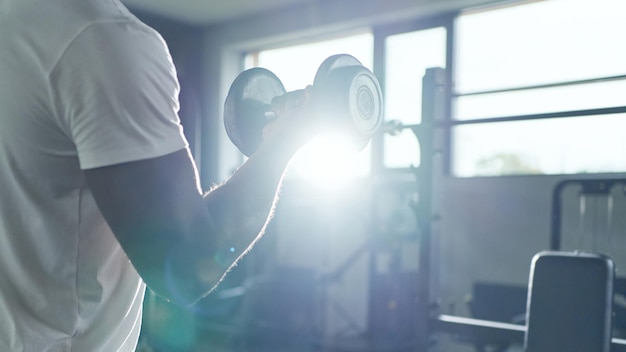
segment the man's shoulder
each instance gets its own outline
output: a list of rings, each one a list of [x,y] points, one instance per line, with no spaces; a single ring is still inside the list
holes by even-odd
[[[10,32],[11,36],[6,37],[20,45],[27,43],[32,46],[33,52],[38,55],[43,70],[51,69],[69,47],[87,31],[97,31],[126,30],[125,35],[131,36],[135,34],[155,36],[160,39],[160,35],[133,15],[122,3],[117,0],[104,1],[100,0],[9,0],[15,3],[6,10],[3,16],[7,20],[3,26],[4,30]]]

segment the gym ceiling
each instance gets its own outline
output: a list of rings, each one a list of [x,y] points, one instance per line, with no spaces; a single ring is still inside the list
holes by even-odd
[[[230,0],[226,1],[188,0],[181,1],[163,0],[122,0],[128,7],[157,15],[186,24],[203,26],[214,25],[243,18],[259,16],[263,14],[296,6],[305,6],[313,8],[323,8],[324,3],[344,3],[344,8],[369,7],[379,7],[404,9],[411,8],[417,9],[426,8],[434,12],[456,10],[488,3],[503,2],[503,0],[261,0]]]

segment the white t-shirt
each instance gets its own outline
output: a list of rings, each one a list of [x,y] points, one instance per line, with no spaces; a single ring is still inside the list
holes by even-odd
[[[144,285],[98,210],[81,170],[166,155],[187,147],[178,116],[178,81],[167,47],[160,36],[133,16],[116,0],[0,0],[0,351],[56,352],[134,351],[141,324],[141,313]]]

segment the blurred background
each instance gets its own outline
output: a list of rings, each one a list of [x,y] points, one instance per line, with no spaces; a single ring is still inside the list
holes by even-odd
[[[141,341],[143,351],[511,351],[522,350],[517,343],[500,345],[439,331],[426,322],[440,313],[523,325],[531,258],[545,249],[586,250],[608,254],[616,261],[618,278],[626,265],[625,200],[626,152],[626,49],[624,45],[626,2],[619,0],[554,0],[532,1],[465,0],[337,0],[207,1],[125,0],[125,4],[142,20],[160,32],[170,47],[181,84],[181,118],[205,188],[224,181],[246,159],[227,137],[223,123],[223,106],[229,86],[242,70],[259,66],[273,71],[290,91],[310,85],[321,62],[330,55],[344,52],[355,56],[379,78],[385,99],[385,126],[360,153],[346,153],[335,141],[316,141],[302,150],[289,169],[274,220],[254,250],[236,267],[216,293],[189,308],[175,307],[148,292]],[[616,291],[615,337],[622,335],[621,310],[621,291]],[[437,75],[437,84],[423,83],[427,71]]]

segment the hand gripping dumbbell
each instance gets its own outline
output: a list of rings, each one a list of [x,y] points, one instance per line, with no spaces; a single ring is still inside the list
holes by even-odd
[[[344,133],[357,151],[363,149],[380,126],[383,119],[383,102],[381,88],[375,75],[352,56],[345,54],[338,54],[327,58],[320,66],[316,73],[312,88],[312,101],[315,111],[315,118],[326,119],[330,130]],[[264,126],[276,116],[271,108],[272,100],[285,94],[286,90],[276,75],[267,69],[256,67],[244,71],[236,77],[229,90],[224,107],[224,123],[228,136],[243,154],[249,156],[261,145]]]

